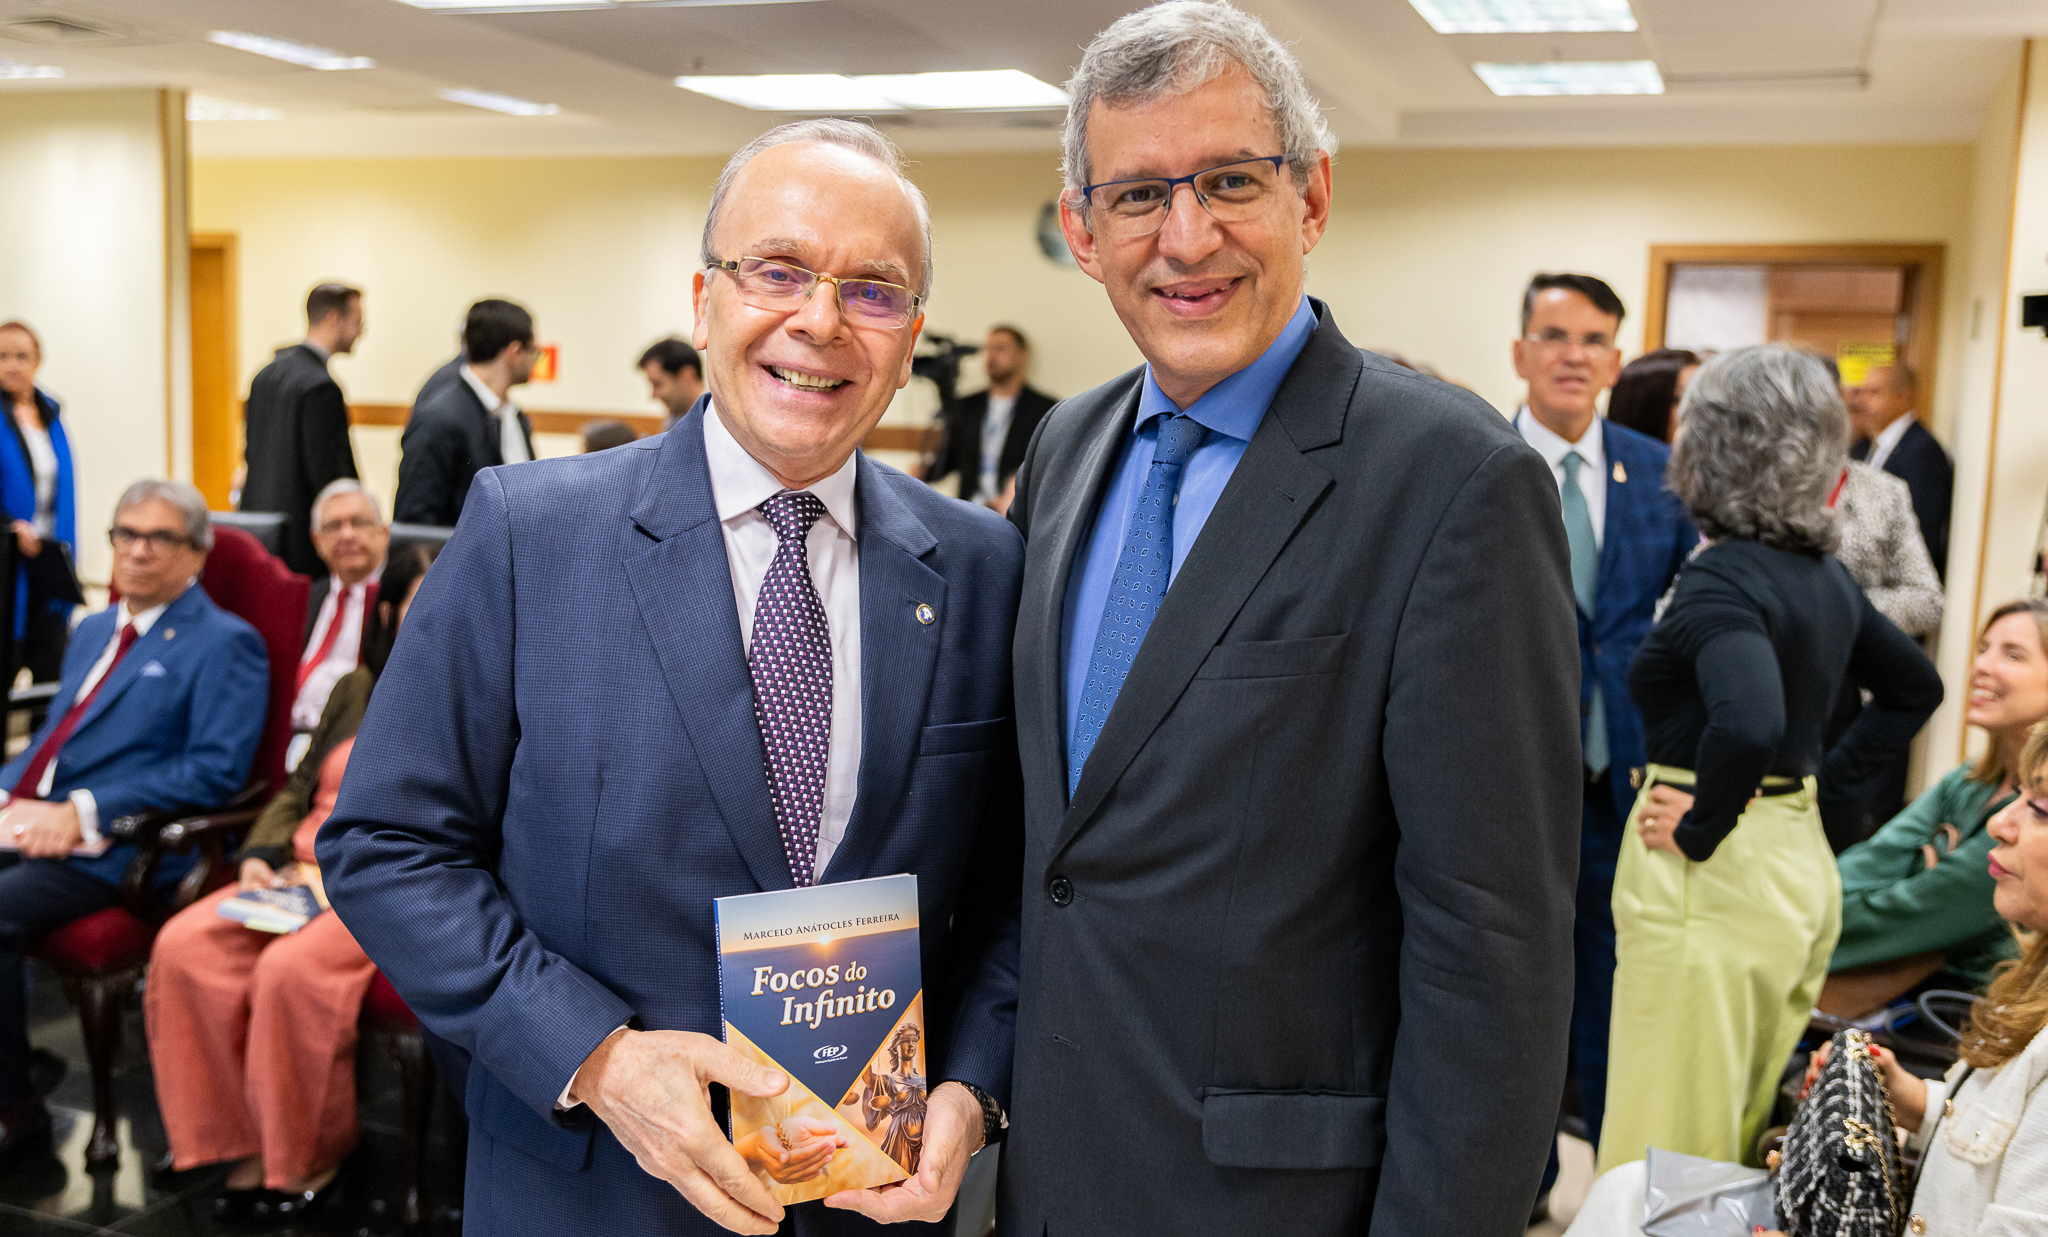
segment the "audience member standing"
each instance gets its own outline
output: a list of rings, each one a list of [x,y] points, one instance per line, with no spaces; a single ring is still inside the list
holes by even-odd
[[[638,364],[649,383],[651,396],[662,404],[666,410],[663,427],[664,432],[692,408],[705,391],[701,359],[695,348],[679,338],[670,337],[657,342],[641,355]]]
[[[350,439],[347,407],[342,391],[327,370],[332,355],[351,353],[365,328],[361,291],[341,284],[322,284],[311,290],[306,305],[308,328],[304,342],[283,349],[253,378],[246,404],[246,474],[239,504],[244,512],[279,512],[285,515],[283,560],[296,572],[318,575],[322,569],[312,544],[310,508],[314,497],[332,480],[359,476]]]
[[[464,330],[464,354],[470,359],[458,369],[458,381],[446,384],[418,404],[403,433],[394,518],[396,522],[451,527],[457,522],[473,476],[482,468],[534,459],[529,419],[510,401],[510,388],[528,382],[537,356],[532,318],[526,309],[509,301],[486,298],[469,309]]]
[[[1917,376],[1911,366],[1871,366],[1861,383],[1848,390],[1852,427],[1857,439],[1851,449],[1851,457],[1904,479],[1911,490],[1914,514],[1938,576],[1945,580],[1954,470],[1947,452],[1915,416],[1918,401]]]
[[[1014,326],[1000,325],[989,331],[982,353],[989,384],[986,390],[965,396],[941,413],[945,426],[945,440],[933,471],[924,479],[933,483],[957,472],[960,476],[960,497],[1002,510],[1004,495],[1038,423],[1056,402],[1054,398],[1029,386],[1026,381],[1031,353],[1022,331]]]
[[[1690,350],[1666,348],[1646,353],[1622,367],[1610,394],[1607,407],[1607,420],[1669,445],[1677,426],[1677,411],[1691,379],[1701,363],[1701,358]]]
[[[395,557],[370,586],[373,603],[363,636],[363,665],[351,668],[328,696],[305,759],[259,816],[239,854],[239,883],[201,900],[166,923],[154,946],[145,1004],[159,1102],[176,1170],[235,1161],[214,1208],[215,1219],[234,1220],[250,1214],[265,1186],[282,1194],[272,1205],[286,1217],[315,1205],[356,1140],[355,1048],[361,1004],[377,970],[336,914],[321,914],[295,933],[278,937],[220,916],[220,904],[246,890],[308,884],[319,879],[313,841],[334,805],[355,737],[400,625],[435,551],[416,543]]]
[[[361,664],[366,619],[374,610],[390,537],[375,500],[354,479],[341,479],[324,488],[313,506],[315,549],[328,572],[315,581],[309,597],[304,648],[298,668],[297,692],[291,714],[294,734],[286,762],[295,769],[307,749],[334,685]]]
[[[1782,346],[1765,344],[1720,355],[1702,367],[1687,395],[1668,482],[1713,542],[1688,562],[1632,669],[1629,686],[1645,721],[1650,760],[1621,851],[1614,896],[1617,943],[1607,1114],[1600,1147],[1602,1169],[1641,1158],[1647,1145],[1726,1161],[1749,1160],[1775,1100],[1779,1073],[1808,1022],[1839,932],[1840,885],[1815,802],[1815,778],[1824,769],[1853,777],[1903,750],[1942,697],[1941,679],[1916,644],[1876,610],[1831,552],[1839,539],[1829,501],[1846,461],[1847,421],[1839,391],[1818,359]],[[1836,686],[1849,674],[1872,687],[1873,699],[1838,745],[1824,752],[1823,736]]]
[[[51,582],[73,571],[64,553],[77,547],[74,464],[58,402],[34,383],[41,359],[40,339],[28,325],[17,321],[0,325],[0,393],[9,405],[11,434],[0,436],[0,509],[10,521],[17,554],[6,612],[11,614],[10,651],[3,667],[9,685],[26,665],[34,682],[58,680],[68,639],[72,601],[53,594]],[[48,563],[37,562],[46,553],[52,557]]]
[[[1513,345],[1514,366],[1526,383],[1526,402],[1515,418],[1516,429],[1548,462],[1559,490],[1571,559],[1581,671],[1582,811],[1574,941],[1575,969],[1572,1044],[1582,1115],[1597,1146],[1603,1110],[1614,947],[1611,896],[1625,817],[1635,793],[1629,777],[1646,762],[1642,722],[1628,696],[1627,670],[1654,617],[1655,605],[1699,539],[1682,506],[1663,484],[1668,451],[1662,442],[1599,417],[1595,401],[1614,380],[1620,357],[1615,343],[1625,308],[1607,283],[1585,274],[1547,274],[1534,277],[1522,298],[1522,334]]]

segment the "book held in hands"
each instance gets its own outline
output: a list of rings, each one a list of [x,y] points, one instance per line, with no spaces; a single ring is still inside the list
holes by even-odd
[[[778,1202],[786,1205],[903,1180],[916,1171],[921,1151],[927,1094],[916,881],[912,874],[715,899],[724,1039],[739,1052],[790,1077],[788,1090],[768,1099],[732,1094],[731,1133],[735,1146]]]

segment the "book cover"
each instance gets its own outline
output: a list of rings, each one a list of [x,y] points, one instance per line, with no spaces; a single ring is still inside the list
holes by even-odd
[[[253,929],[282,935],[297,931],[325,909],[309,885],[293,885],[277,889],[258,889],[243,892],[222,902],[218,908],[218,914]]]
[[[903,1180],[917,1170],[927,1097],[916,880],[911,874],[716,899],[724,1039],[744,1056],[787,1073],[791,1084],[783,1094],[766,1100],[733,1094],[730,1131],[735,1145],[776,1200],[786,1205]]]

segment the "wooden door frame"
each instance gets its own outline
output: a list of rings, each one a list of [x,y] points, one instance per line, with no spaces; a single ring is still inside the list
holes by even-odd
[[[1919,376],[1917,417],[1927,423],[1937,388],[1940,324],[1946,246],[1942,244],[1853,243],[1849,244],[1707,244],[1650,246],[1643,344],[1645,353],[1663,347],[1671,269],[1676,265],[1723,265],[1897,266],[1908,268],[1907,307],[1914,324],[1906,359]]]
[[[190,234],[188,244],[190,250],[218,250],[221,254],[222,281],[223,335],[228,387],[228,413],[231,423],[242,418],[242,402],[236,395],[239,379],[239,243],[237,232],[195,232]],[[199,410],[195,407],[193,411],[196,419]],[[230,478],[235,470],[230,467]]]

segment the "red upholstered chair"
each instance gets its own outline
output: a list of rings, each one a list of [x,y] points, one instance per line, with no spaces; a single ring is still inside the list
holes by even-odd
[[[226,851],[235,834],[252,822],[272,789],[281,787],[310,583],[269,554],[252,535],[235,528],[215,527],[215,546],[208,556],[199,582],[216,604],[249,622],[264,639],[271,665],[271,688],[264,734],[243,790],[208,816],[190,816],[171,810],[126,816],[110,823],[107,832],[119,840],[139,843],[138,853],[124,876],[120,904],[69,923],[32,945],[29,952],[49,963],[61,975],[67,996],[80,1013],[93,1086],[95,1122],[85,1161],[91,1172],[113,1171],[119,1161],[110,1070],[120,1042],[125,1006],[146,964],[157,928],[173,913],[232,878]],[[156,874],[165,851],[189,852],[197,848],[198,858],[167,902],[156,889]]]
[[[424,1219],[421,1199],[432,1097],[436,1088],[436,1070],[418,1018],[380,970],[364,1000],[360,1023],[398,1064],[402,1085],[404,1116],[404,1191],[399,1217],[407,1232],[417,1231]]]

